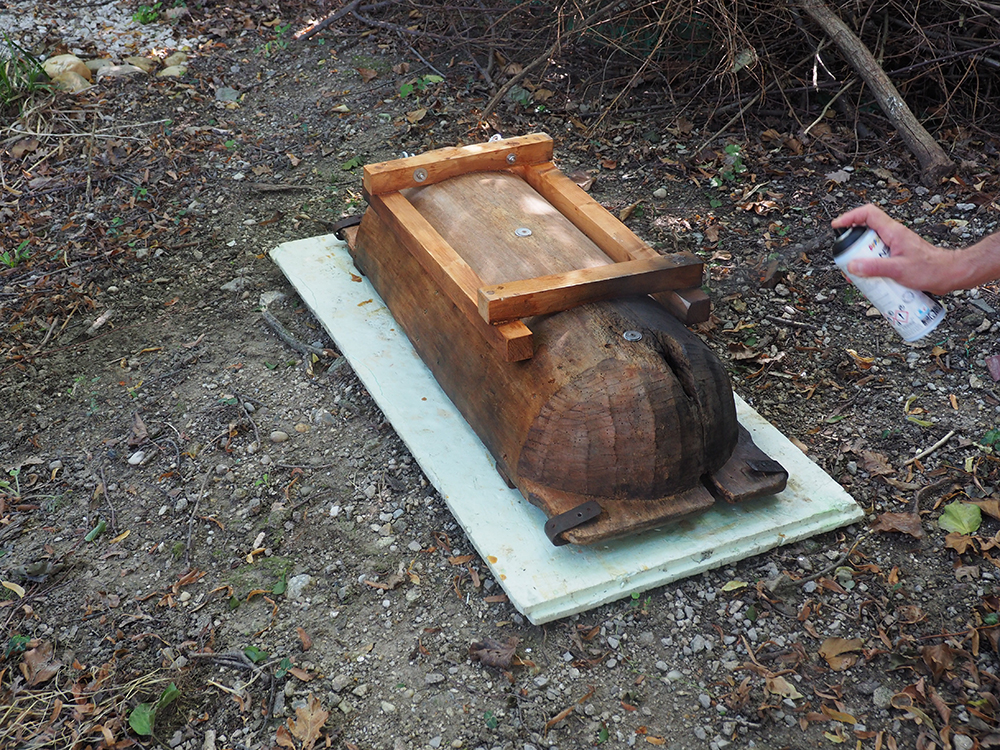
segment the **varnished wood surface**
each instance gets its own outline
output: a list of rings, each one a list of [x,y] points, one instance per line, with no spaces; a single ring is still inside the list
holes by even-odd
[[[699,259],[659,256],[654,258],[622,262],[483,287],[478,290],[478,305],[480,314],[486,322],[493,324],[531,316],[559,312],[584,303],[631,295],[648,294],[670,289],[683,289],[701,281],[703,270]]]
[[[438,149],[411,157],[365,166],[363,172],[363,189],[367,198],[418,186],[428,186],[459,175],[476,171],[495,171],[516,166],[543,163],[551,159],[553,154],[553,140],[543,132],[491,142]]]

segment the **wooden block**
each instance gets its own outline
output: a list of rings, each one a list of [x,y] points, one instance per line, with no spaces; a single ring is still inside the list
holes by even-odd
[[[413,207],[405,197],[397,193],[371,197],[371,207],[436,283],[438,287],[465,316],[476,323],[506,361],[518,361],[532,357],[533,350],[532,334],[526,325],[518,321],[496,326],[486,326],[478,315],[477,292],[482,283],[479,277],[442,237]]]
[[[702,263],[695,257],[658,256],[654,258],[616,263],[483,287],[478,290],[478,304],[480,315],[491,324],[537,315],[559,312],[581,304],[623,296],[648,294],[674,288],[684,288],[700,282],[702,275]]]
[[[662,257],[551,163],[521,167],[516,170],[532,187],[565,216],[610,257],[618,262],[657,257]],[[698,288],[681,293],[670,291],[653,296],[684,323],[688,325],[706,321],[710,314],[710,299]]]
[[[463,174],[476,171],[496,171],[522,165],[527,166],[547,162],[552,159],[553,149],[552,139],[546,134],[540,133],[485,143],[439,149],[416,156],[364,166],[363,188],[367,198],[394,192],[407,188],[427,186]]]

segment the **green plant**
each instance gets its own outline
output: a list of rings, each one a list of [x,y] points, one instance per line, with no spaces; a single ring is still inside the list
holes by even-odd
[[[0,490],[2,490],[4,494],[17,498],[21,496],[19,481],[20,467],[8,470],[8,475],[13,479],[13,483],[7,480],[0,480]],[[13,492],[11,492],[11,488],[13,485]]]
[[[30,636],[24,635],[14,635],[10,637],[4,650],[4,658],[8,658],[12,655],[16,655],[22,653],[26,650],[27,646],[31,639]]]
[[[0,261],[9,268],[14,268],[21,263],[28,260],[31,252],[27,249],[30,241],[26,238],[12,251],[4,250],[0,255]]]
[[[42,92],[49,93],[51,89],[48,79],[39,61],[27,50],[19,45],[6,33],[0,33],[0,87],[0,112],[7,109],[14,110],[19,114],[23,111],[24,104],[37,93]]]
[[[723,165],[718,175],[714,177],[712,177],[710,181],[713,187],[721,187],[727,182],[735,182],[738,176],[746,172],[747,168],[743,162],[742,153],[739,145],[735,144],[728,144],[724,149]]]
[[[484,715],[484,719],[486,726],[490,729],[496,729],[499,723],[495,715],[490,711],[486,711]]]
[[[180,696],[180,691],[172,681],[161,693],[157,700],[151,703],[145,702],[138,705],[131,711],[128,718],[129,726],[138,734],[145,736],[152,736],[157,713],[175,700]]]
[[[156,2],[152,5],[140,5],[138,9],[133,13],[132,18],[135,22],[144,25],[150,24],[156,22],[159,18],[162,7],[162,2]]]
[[[987,446],[993,446],[999,442],[1000,442],[1000,428],[995,428],[986,432],[981,441],[980,440],[980,445]]]
[[[284,38],[291,27],[290,22],[289,24],[279,25],[275,27],[275,39],[271,40],[254,50],[262,54],[266,57],[269,57],[277,51],[286,49],[289,45],[288,40]]]
[[[399,97],[404,99],[415,93],[419,94],[423,94],[431,85],[442,82],[444,79],[440,75],[429,74],[415,78],[413,81],[402,84],[399,90]]]

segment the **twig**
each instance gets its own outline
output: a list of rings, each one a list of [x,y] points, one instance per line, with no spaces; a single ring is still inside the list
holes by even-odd
[[[265,320],[283,342],[297,351],[305,355],[313,355],[325,357],[331,356],[330,350],[312,346],[301,342],[296,339],[266,308],[262,308],[261,313]]]
[[[197,512],[206,487],[211,476],[211,469],[207,467],[204,479],[195,500],[193,508],[188,520],[188,530],[185,553],[185,564],[190,568],[190,559],[192,544],[193,530]]]
[[[852,79],[845,84],[824,106],[818,117],[808,126],[803,130],[803,135],[807,135],[813,127],[814,127],[824,119],[829,108],[836,102],[838,98],[852,87],[856,81],[856,79]]]
[[[407,45],[408,50],[413,54],[428,68],[443,79],[447,78],[442,72],[437,69],[428,61],[415,49],[411,45]]]
[[[952,438],[956,434],[956,430],[952,430],[930,447],[921,452],[904,462],[904,466],[909,465],[931,454],[940,448]]]
[[[110,521],[112,533],[117,535],[116,514],[115,508],[111,501],[103,465],[100,468],[100,474],[103,487],[103,491],[105,498],[110,510]]]
[[[550,58],[560,46],[562,41],[558,38],[547,50],[526,66],[522,70],[507,81],[489,101],[482,112],[481,119],[485,119],[491,112],[497,104],[513,87],[527,76],[532,71]]]
[[[780,324],[800,328],[812,330],[818,330],[822,327],[813,324],[791,320],[777,316],[767,315],[767,319]]]
[[[305,30],[299,32],[293,36],[293,41],[303,41],[309,39],[320,31],[328,27],[341,18],[357,9],[360,4],[361,0],[353,0],[349,4],[334,12]]]
[[[950,483],[951,479],[943,479],[933,483],[922,487],[915,492],[910,513],[918,517],[919,518],[920,503],[924,495],[929,492]]]

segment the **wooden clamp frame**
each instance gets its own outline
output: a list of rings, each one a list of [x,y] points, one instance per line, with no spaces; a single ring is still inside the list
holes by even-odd
[[[506,361],[526,360],[534,354],[531,330],[517,318],[556,312],[584,303],[629,294],[652,294],[686,324],[706,320],[710,309],[708,297],[699,289],[703,269],[701,261],[691,253],[660,256],[555,167],[551,160],[554,148],[549,135],[537,134],[487,143],[440,149],[420,155],[364,167],[363,190],[371,207],[401,241],[454,304],[479,327]],[[456,251],[399,191],[429,185],[470,172],[502,170],[515,172],[609,256],[616,263],[536,278],[487,286]]]

